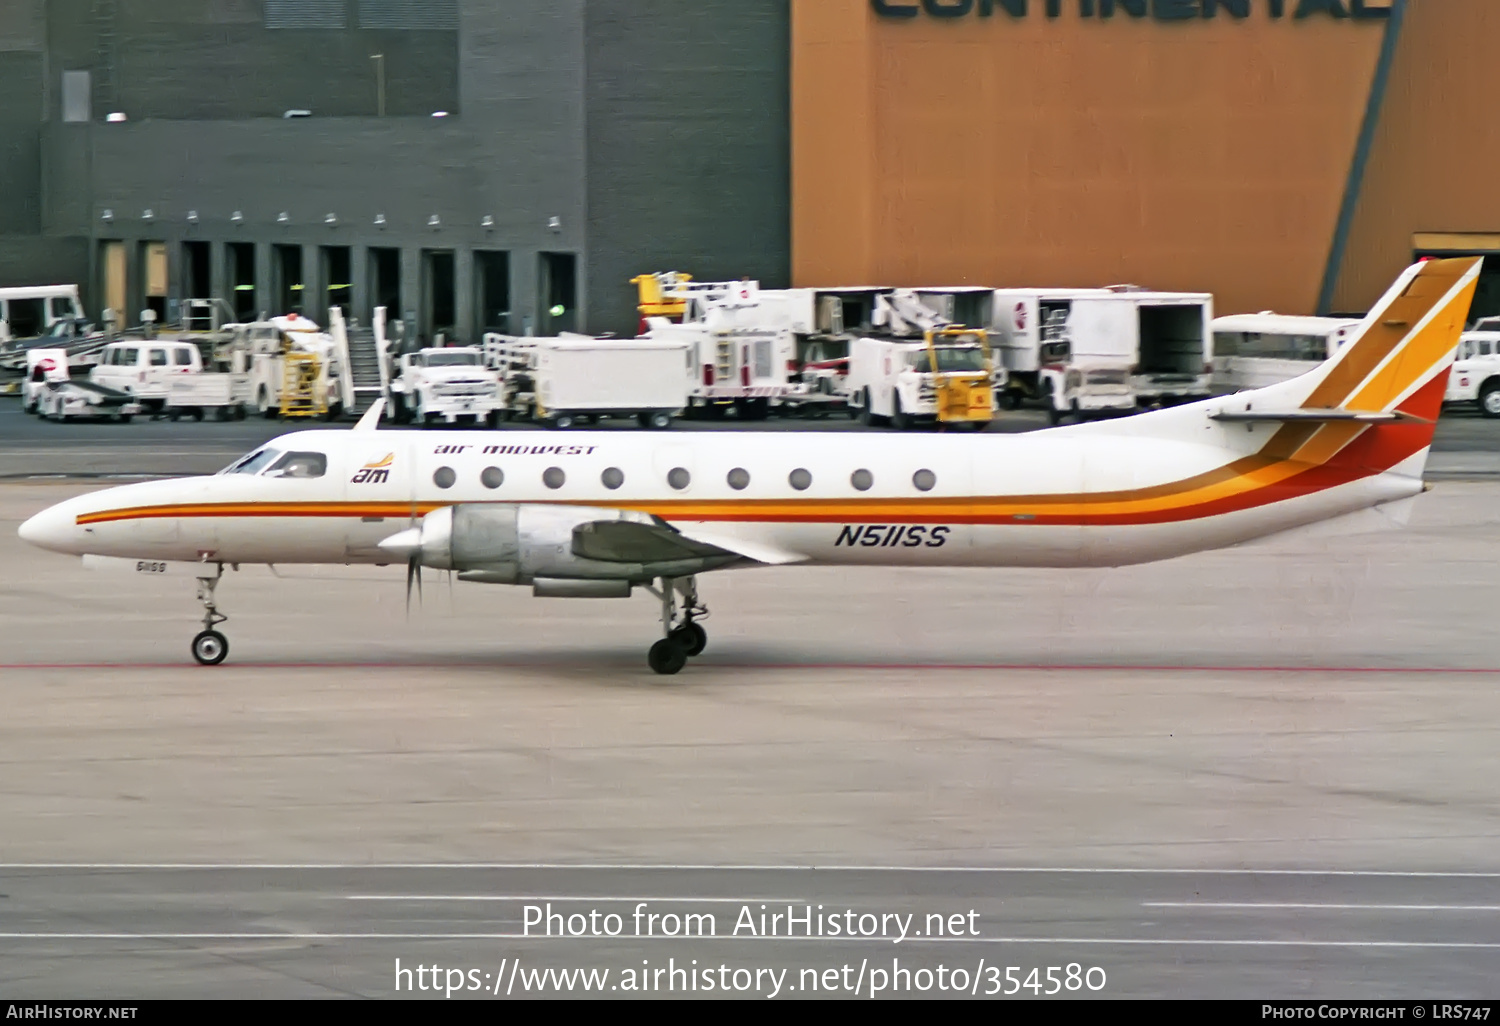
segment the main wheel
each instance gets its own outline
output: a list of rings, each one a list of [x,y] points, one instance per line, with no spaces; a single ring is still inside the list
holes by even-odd
[[[201,665],[217,665],[223,662],[228,653],[228,640],[222,633],[212,630],[204,630],[193,638],[191,648],[194,657]]]
[[[686,666],[687,654],[681,646],[674,638],[669,637],[658,640],[648,651],[648,663],[653,671],[661,675],[676,675]]]
[[[1478,398],[1478,407],[1482,415],[1487,418],[1495,418],[1500,417],[1500,381],[1492,381],[1485,384]]]
[[[688,657],[695,657],[699,655],[705,650],[708,640],[706,630],[696,622],[690,622],[673,630],[670,636],[672,640],[676,641]]]
[[[876,418],[872,410],[872,397],[870,389],[866,388],[863,392],[863,404],[860,409],[858,417],[861,424],[867,427],[873,426],[876,422]]]
[[[658,411],[648,415],[647,423],[650,428],[656,430],[664,430],[670,428],[672,423],[672,418],[671,414],[662,411]]]
[[[566,430],[572,428],[575,423],[575,419],[572,415],[566,414],[562,414],[555,417],[552,422],[553,426],[559,429]]]

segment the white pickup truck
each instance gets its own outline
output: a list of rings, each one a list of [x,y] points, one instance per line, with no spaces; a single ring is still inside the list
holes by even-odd
[[[482,351],[472,347],[428,348],[402,355],[390,387],[393,419],[399,423],[456,423],[461,419],[493,425],[499,422],[502,403],[500,374],[485,366]]]
[[[1445,404],[1474,404],[1482,415],[1488,418],[1500,418],[1500,330],[1494,330],[1488,323],[1481,323],[1478,330],[1464,333],[1461,338],[1456,360],[1450,376],[1444,399]]]

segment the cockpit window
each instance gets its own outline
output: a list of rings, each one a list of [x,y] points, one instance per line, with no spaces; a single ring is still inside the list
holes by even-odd
[[[481,362],[480,355],[474,352],[454,352],[452,353],[429,353],[424,356],[425,366],[432,367],[480,366]]]
[[[251,453],[232,464],[220,473],[225,474],[243,474],[252,475],[258,473],[280,454],[278,450],[268,447]]]
[[[315,452],[299,452],[293,451],[285,454],[265,472],[264,476],[285,478],[306,479],[321,478],[327,471],[327,459],[324,454]]]

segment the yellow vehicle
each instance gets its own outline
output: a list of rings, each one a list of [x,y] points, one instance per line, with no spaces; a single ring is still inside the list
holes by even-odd
[[[987,424],[995,416],[993,360],[986,330],[951,328],[926,331],[925,337],[938,423],[972,423]],[[977,346],[980,366],[975,370],[973,355]]]

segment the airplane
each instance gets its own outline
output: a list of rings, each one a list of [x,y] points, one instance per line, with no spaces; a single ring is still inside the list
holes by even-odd
[[[65,554],[193,564],[206,616],[190,650],[199,664],[216,665],[229,654],[214,594],[226,568],[247,564],[406,564],[407,601],[424,568],[453,571],[461,581],[528,586],[541,597],[625,598],[641,587],[660,600],[663,637],[650,647],[647,664],[659,674],[676,674],[708,644],[697,578],[713,571],[798,564],[909,567],[1095,567],[1137,564],[1235,545],[1379,506],[1403,507],[1424,490],[1423,473],[1452,362],[1475,292],[1480,259],[1425,260],[1405,271],[1333,359],[1300,377],[1274,386],[1125,418],[1013,435],[765,433],[378,431],[379,404],[352,430],[301,431],[281,436],[212,476],[128,484],[87,494],[40,511],[18,529],[25,542]]]

